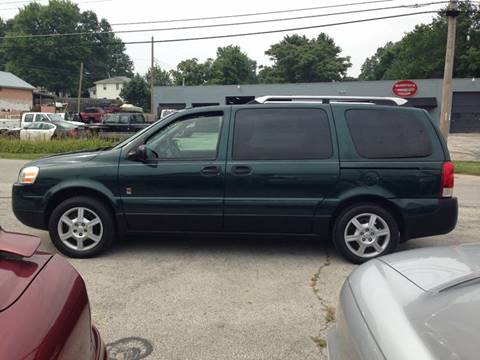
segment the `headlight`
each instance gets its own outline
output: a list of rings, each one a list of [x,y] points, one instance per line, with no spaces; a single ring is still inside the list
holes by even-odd
[[[33,184],[35,181],[39,172],[39,168],[35,166],[28,166],[30,167],[23,168],[20,172],[18,178],[18,183],[25,184]]]

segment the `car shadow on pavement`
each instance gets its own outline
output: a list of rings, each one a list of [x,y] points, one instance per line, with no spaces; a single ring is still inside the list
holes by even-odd
[[[142,235],[140,236],[131,236],[117,242],[108,252],[113,255],[116,254],[136,252],[140,253],[145,252],[157,252],[170,251],[188,253],[193,252],[218,253],[259,254],[284,254],[304,256],[305,255],[323,255],[335,253],[335,249],[331,241],[323,240],[313,237],[250,235],[252,236],[234,235],[228,236],[220,235]]]

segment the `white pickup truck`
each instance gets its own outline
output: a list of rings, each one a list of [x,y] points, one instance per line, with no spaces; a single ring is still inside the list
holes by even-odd
[[[18,130],[24,128],[33,122],[47,122],[54,123],[57,121],[64,121],[64,114],[56,113],[29,112],[28,112],[27,113],[23,113],[21,118],[4,119],[0,119],[0,130]],[[68,121],[69,123],[77,125],[84,125],[84,123],[71,121]]]

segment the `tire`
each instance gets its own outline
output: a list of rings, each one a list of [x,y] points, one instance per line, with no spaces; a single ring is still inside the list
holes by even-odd
[[[115,236],[115,223],[110,209],[102,202],[94,198],[83,196],[78,196],[67,199],[58,205],[53,211],[49,220],[49,231],[51,239],[56,248],[64,255],[74,258],[86,258],[95,257],[110,247]],[[92,222],[90,226],[87,223]]]
[[[399,228],[397,222],[390,212],[378,205],[373,203],[358,203],[350,206],[343,210],[337,217],[333,230],[333,241],[336,248],[346,259],[354,263],[359,264],[376,257],[385,255],[394,251],[398,245],[400,237]]]

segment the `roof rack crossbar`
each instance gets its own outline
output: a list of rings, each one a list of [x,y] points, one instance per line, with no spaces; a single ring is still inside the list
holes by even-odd
[[[406,104],[407,100],[397,97],[380,97],[358,96],[310,96],[296,95],[292,96],[284,95],[268,95],[255,98],[256,102],[261,104],[268,103],[291,102],[320,102],[324,104],[328,104],[331,102],[346,102],[367,103],[371,103],[375,104],[379,103],[396,105],[400,106]]]

